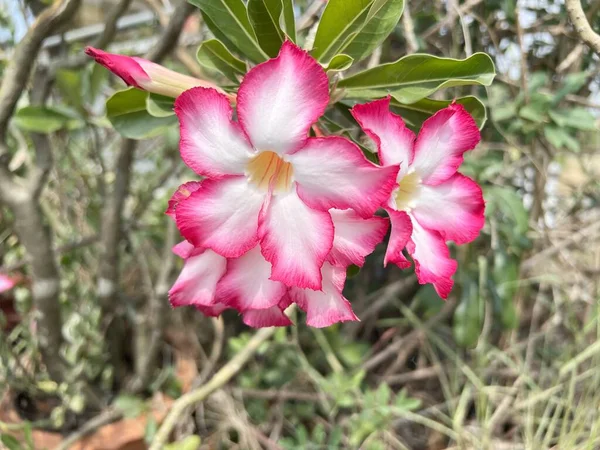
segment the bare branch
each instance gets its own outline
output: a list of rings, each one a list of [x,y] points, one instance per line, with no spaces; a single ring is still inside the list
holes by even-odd
[[[402,22],[404,33],[404,37],[406,41],[407,46],[406,51],[407,54],[415,53],[419,47],[417,39],[415,33],[414,29],[414,25],[410,11],[408,3],[404,6],[404,11],[402,17]]]
[[[600,55],[600,35],[593,30],[584,12],[581,4],[581,0],[565,0],[565,4],[567,12],[576,32],[582,41],[588,45],[597,55]]]
[[[72,16],[80,5],[81,0],[63,0],[56,3],[40,14],[33,25],[16,48],[15,52],[3,74],[3,79],[0,88],[0,142],[5,142],[8,122],[13,113],[15,106],[27,83],[33,66],[44,38],[54,31],[57,27]]]
[[[118,30],[117,23],[121,17],[127,10],[133,0],[121,0],[115,4],[108,14],[101,34],[93,44],[93,46],[101,49],[106,47],[114,38]],[[80,51],[78,54],[73,57],[61,62],[53,63],[53,69],[68,68],[74,68],[82,66],[89,62],[89,57]]]

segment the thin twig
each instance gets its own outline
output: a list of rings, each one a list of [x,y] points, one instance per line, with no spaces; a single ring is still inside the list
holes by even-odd
[[[92,433],[96,430],[106,425],[119,420],[123,417],[123,412],[119,410],[113,409],[112,410],[108,410],[93,418],[84,424],[78,429],[63,440],[54,450],[69,450],[71,446],[84,437]]]
[[[159,450],[163,448],[168,439],[171,432],[184,412],[189,407],[204,400],[216,390],[224,386],[233,377],[237,374],[263,343],[269,339],[275,332],[276,328],[265,328],[260,330],[251,338],[243,349],[238,353],[213,376],[205,385],[182,396],[174,403],[171,410],[163,423],[159,429],[151,445],[149,450]]]

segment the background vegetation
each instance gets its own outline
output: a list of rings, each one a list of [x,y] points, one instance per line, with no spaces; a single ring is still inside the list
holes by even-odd
[[[178,156],[175,120],[161,99],[123,88],[122,82],[82,55],[84,44],[138,55],[232,88],[246,69],[245,63],[212,38],[214,34],[252,62],[278,50],[279,44],[259,11],[273,2],[250,1],[258,47],[226,28],[224,38],[211,18],[213,2],[66,0],[59,2],[1,0],[0,42],[0,271],[20,279],[17,288],[1,295],[0,380],[0,440],[9,449],[68,448],[86,434],[88,448],[128,448],[154,440],[167,411],[175,442],[170,448],[312,449],[323,448],[405,449],[600,449],[600,284],[600,223],[599,46],[587,29],[571,25],[563,0],[458,0],[406,2],[400,22],[380,20],[392,33],[372,48],[359,42],[324,55],[341,94],[335,109],[321,125],[330,133],[343,133],[369,147],[343,109],[356,100],[373,95],[354,73],[416,52],[467,60],[466,76],[445,65],[419,74],[418,93],[401,79],[384,89],[393,93],[396,108],[413,128],[451,99],[460,98],[482,126],[483,142],[467,159],[465,173],[482,183],[487,204],[485,229],[475,243],[452,250],[459,263],[455,287],[447,303],[440,300],[429,286],[419,287],[411,270],[382,269],[383,251],[379,248],[347,285],[347,295],[361,321],[318,330],[304,326],[255,332],[244,327],[234,313],[212,320],[190,309],[171,310],[165,297],[180,265],[169,249],[180,238],[163,210],[176,185],[193,177]],[[317,38],[316,25],[327,3],[322,0],[294,0],[295,29],[300,42]],[[583,0],[583,11],[593,29],[600,29],[600,0]],[[395,76],[420,70],[414,59],[404,59],[393,72]],[[403,2],[375,0],[394,10]],[[477,51],[491,55],[498,73],[487,59]],[[332,59],[339,51],[353,57]]]

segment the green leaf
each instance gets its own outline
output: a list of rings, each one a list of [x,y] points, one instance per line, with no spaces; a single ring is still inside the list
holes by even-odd
[[[178,442],[166,445],[164,448],[166,450],[197,450],[200,446],[201,442],[201,438],[196,435],[192,435]]]
[[[231,54],[224,44],[218,40],[212,39],[202,43],[197,52],[197,58],[200,64],[205,67],[219,72],[232,81],[238,83],[241,76],[245,75],[246,69],[246,64]]]
[[[565,109],[550,111],[549,114],[553,121],[562,127],[569,127],[585,131],[597,130],[595,118],[589,111],[583,108],[568,108],[570,109]]]
[[[246,8],[242,0],[189,0],[190,3],[198,7],[201,11],[206,24],[213,34],[227,46],[231,45],[230,50],[237,51],[255,63],[261,62],[268,59],[268,55],[263,51],[253,30]]]
[[[419,130],[425,120],[440,110],[452,103],[451,101],[441,101],[426,98],[411,104],[403,104],[392,98],[391,109],[402,117],[406,124],[415,131]],[[483,127],[487,119],[487,115],[485,106],[477,97],[471,96],[467,96],[454,100],[459,104],[463,105],[467,111],[471,114],[480,129]]]
[[[440,89],[456,86],[469,85],[490,85],[495,75],[494,65],[490,57],[483,53],[477,53],[466,59],[462,60],[443,58],[422,54],[415,54],[404,57],[395,62],[381,65],[367,70],[340,81],[338,87],[346,89],[348,98],[367,99],[380,98],[390,94],[401,103],[410,104],[422,99]]]
[[[326,71],[342,71],[346,70],[352,66],[354,59],[348,55],[344,54],[339,54],[334,56],[329,63],[325,68]]]
[[[141,398],[131,395],[124,394],[119,396],[114,400],[113,405],[114,407],[123,412],[123,415],[128,418],[132,418],[140,416],[146,409],[146,404]]]
[[[312,55],[321,62],[328,63],[336,54],[345,53],[358,61],[369,55],[393,30],[401,16],[404,6],[404,0],[329,0],[321,18],[314,42]]]
[[[168,117],[174,115],[174,98],[160,95],[159,94],[149,93],[146,98],[146,108],[148,113],[154,117]]]
[[[571,136],[566,129],[562,128],[563,127],[546,126],[543,131],[545,137],[553,147],[560,149],[566,147],[572,151],[578,152],[580,148],[578,141]]]
[[[351,40],[345,41],[342,51],[351,56],[357,61],[359,61],[367,57],[392,33],[398,22],[402,14],[404,7],[404,0],[375,0],[369,11],[365,22],[359,32],[351,36]]]
[[[471,348],[476,345],[481,331],[481,322],[478,287],[476,283],[469,280],[464,286],[460,302],[455,311],[453,323],[453,333],[456,343],[460,346],[466,348]]]
[[[248,0],[248,13],[250,21],[253,25],[254,31],[263,50],[271,57],[276,57],[286,36],[280,26],[283,10],[283,6],[281,0]]]
[[[117,92],[106,101],[106,111],[107,117],[115,129],[123,136],[132,139],[145,139],[157,136],[161,134],[169,127],[175,124],[178,121],[174,115],[167,117],[155,117],[149,114],[146,108],[146,99],[149,93],[133,88],[130,88]]]
[[[5,447],[9,450],[22,450],[23,448],[20,444],[19,442],[14,436],[6,434],[3,434],[0,438],[0,440]]]
[[[512,221],[516,226],[516,232],[522,235],[526,233],[529,227],[528,220],[528,213],[524,206],[522,198],[510,187],[491,186],[484,189],[484,195],[487,205],[486,215],[490,215],[497,210]]]
[[[69,104],[81,112],[86,112],[83,103],[82,90],[83,80],[81,71],[77,71],[62,69],[57,71],[56,76],[56,82],[62,96],[63,96],[67,99]]]
[[[289,39],[294,42],[296,41],[296,37],[295,18],[293,0],[282,0],[283,8],[283,28]]]
[[[56,109],[50,107],[32,106],[27,106],[18,110],[14,116],[14,120],[16,125],[23,130],[32,132],[43,133],[51,133],[67,127],[74,118]]]

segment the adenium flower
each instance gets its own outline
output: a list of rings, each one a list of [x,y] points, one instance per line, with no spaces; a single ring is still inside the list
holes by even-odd
[[[453,241],[457,244],[462,244],[475,240],[484,224],[484,202],[481,189],[475,181],[457,172],[465,152],[474,148],[480,140],[479,130],[470,114],[460,104],[453,104],[435,114],[424,123],[417,138],[405,125],[401,117],[389,112],[390,97],[369,103],[355,106],[351,112],[367,135],[371,137],[377,145],[380,163],[386,167],[401,166],[397,176],[397,185],[385,206],[390,218],[392,229],[384,263],[392,262],[403,268],[409,267],[410,263],[402,253],[405,246],[415,262],[415,270],[420,284],[431,283],[442,298],[447,298],[453,284],[452,277],[458,265],[450,256],[446,241]]]
[[[396,184],[397,166],[380,167],[368,161],[354,143],[342,137],[307,137],[311,126],[323,113],[329,101],[328,79],[323,69],[312,57],[290,42],[285,41],[278,56],[251,69],[243,79],[237,95],[237,121],[232,120],[233,111],[227,98],[216,90],[197,87],[186,91],[177,98],[174,109],[180,123],[180,151],[184,162],[198,174],[206,178],[201,187],[177,205],[176,220],[180,232],[194,247],[204,249],[229,260],[239,258],[253,250],[246,258],[263,256],[273,284],[280,282],[279,293],[286,286],[318,290],[324,288],[324,266],[334,242],[334,226],[330,209],[353,209],[360,217],[369,218],[390,195]]]
[[[0,293],[7,291],[11,289],[15,286],[16,282],[17,281],[7,276],[3,274],[0,274]]]
[[[235,98],[225,92],[213,83],[178,73],[146,59],[110,53],[88,46],[85,50],[86,54],[94,58],[97,62],[122,79],[127,85],[153,93],[175,98],[185,91],[193,87],[200,86],[215,89],[232,99]]]
[[[380,217],[362,218],[352,210],[329,210],[335,231],[332,247],[320,270],[322,282],[321,290],[315,290],[288,286],[271,276],[271,265],[262,254],[258,245],[238,257],[226,258],[209,249],[195,247],[185,240],[173,248],[174,253],[186,260],[183,269],[169,293],[170,302],[174,306],[194,306],[208,316],[217,316],[230,307],[242,313],[244,323],[252,327],[283,326],[292,324],[284,311],[293,301],[307,313],[307,324],[316,327],[328,326],[334,323],[357,319],[349,302],[342,294],[346,276],[346,267],[351,264],[362,266],[366,257],[384,237],[389,226],[389,220]],[[171,199],[167,214],[177,217],[184,197],[200,191],[206,181],[199,183],[193,182],[184,184]]]

